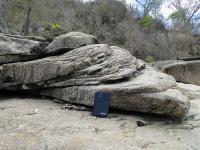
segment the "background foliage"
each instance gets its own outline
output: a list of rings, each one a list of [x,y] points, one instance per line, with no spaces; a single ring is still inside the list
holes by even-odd
[[[83,3],[81,0],[0,0],[0,32],[16,34],[24,34],[24,27],[28,25],[29,35],[36,35],[45,36],[50,42],[55,37],[61,34],[72,31],[79,31],[94,35],[104,43],[108,43],[112,45],[117,45],[126,48],[134,55],[138,57],[149,61],[153,61],[167,59],[173,59],[185,57],[192,55],[199,55],[200,51],[198,31],[199,31],[198,21],[188,20],[191,13],[190,9],[182,8],[181,5],[176,10],[169,18],[171,25],[167,24],[165,19],[159,11],[164,0],[135,0],[138,5],[134,7],[127,6],[124,1],[110,0],[98,0]],[[30,25],[27,24],[27,11],[31,6]],[[181,0],[173,0],[177,2]],[[197,2],[194,6],[198,4]]]

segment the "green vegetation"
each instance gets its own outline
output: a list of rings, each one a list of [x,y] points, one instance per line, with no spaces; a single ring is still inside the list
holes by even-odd
[[[149,63],[155,62],[155,59],[151,56],[147,56],[145,59],[146,62]]]
[[[149,16],[147,16],[143,17],[143,18],[139,20],[139,24],[143,27],[145,27],[152,28],[154,24],[154,20],[153,17]]]
[[[56,23],[51,25],[46,25],[45,27],[45,31],[43,32],[43,36],[49,41],[51,42],[54,38],[60,35],[65,33],[64,30],[61,25],[60,25]]]
[[[184,21],[186,19],[186,15],[185,10],[180,10],[182,11],[176,11],[169,16],[171,19],[176,19],[177,20]]]

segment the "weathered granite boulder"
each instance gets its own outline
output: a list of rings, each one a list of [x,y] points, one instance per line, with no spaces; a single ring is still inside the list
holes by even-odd
[[[55,38],[53,42],[48,45],[44,50],[43,53],[47,55],[51,54],[61,54],[73,49],[88,45],[97,44],[99,44],[99,42],[97,38],[91,35],[86,34],[79,32],[72,32],[62,35],[59,36]]]
[[[17,62],[25,61],[35,59],[41,54],[41,50],[48,44],[44,41],[37,41],[39,40],[38,38],[28,37],[15,36],[4,34],[0,34],[0,65],[3,64]]]
[[[164,61],[153,63],[153,67],[154,65],[157,69],[158,68],[163,71],[163,72],[168,74],[174,76],[177,82],[181,82],[186,83],[200,85],[200,60],[190,61],[179,61],[173,60],[175,61]]]
[[[96,44],[81,47],[65,53],[59,56],[54,56],[27,62],[2,65],[1,68],[2,75],[1,86],[2,89],[21,90],[27,90],[34,92],[38,95],[43,95],[56,98],[62,100],[73,103],[82,104],[92,106],[95,92],[102,91],[110,92],[112,94],[111,101],[111,107],[131,111],[136,111],[160,114],[165,114],[171,116],[182,117],[189,109],[189,102],[187,98],[178,88],[174,78],[166,74],[157,71],[140,60],[138,60],[134,57],[126,50],[117,47],[104,44]]]

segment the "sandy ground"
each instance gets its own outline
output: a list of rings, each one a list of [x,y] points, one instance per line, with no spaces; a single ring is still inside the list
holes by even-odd
[[[10,96],[0,96],[0,150],[142,150],[140,149],[149,150],[200,150],[200,100],[196,99],[191,101],[191,109],[187,116],[181,121],[176,121],[172,119],[161,116],[148,115],[135,113],[111,112],[108,118],[98,118],[91,116],[91,111],[61,110],[62,104],[54,103],[52,100],[33,98]]]

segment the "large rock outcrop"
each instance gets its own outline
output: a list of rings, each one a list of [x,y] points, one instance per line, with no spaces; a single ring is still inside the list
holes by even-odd
[[[183,95],[183,93],[177,89],[173,89],[177,87],[176,86],[174,79],[170,76],[160,73],[150,69],[146,69],[141,72],[141,75],[130,80],[121,82],[119,83],[115,83],[96,85],[73,86],[65,87],[59,88],[61,87],[47,89],[40,92],[41,96],[42,95],[53,97],[74,103],[82,104],[92,106],[95,93],[99,91],[108,92],[112,93],[111,100],[111,107],[116,108],[123,110],[135,111],[152,113],[161,114],[166,114],[172,116],[177,116],[179,117],[184,115],[188,111],[189,107],[189,103],[187,97]]]
[[[154,66],[159,69],[163,71],[163,72],[168,74],[174,76],[177,82],[181,82],[185,83],[192,84],[200,85],[200,60],[190,61],[179,61],[176,60],[172,61],[164,61],[153,63],[153,67]]]
[[[52,51],[56,51],[61,48],[65,50],[65,53],[58,56],[53,56],[26,62],[15,63],[2,65],[0,69],[0,88],[10,90],[21,90],[26,92],[28,91],[32,93],[51,97],[77,104],[82,104],[92,106],[95,92],[100,91],[109,92],[112,94],[111,101],[111,107],[123,110],[144,112],[160,114],[165,114],[171,116],[182,117],[189,109],[189,102],[187,98],[181,90],[177,86],[175,79],[171,76],[157,71],[153,68],[149,66],[142,61],[137,59],[126,50],[115,46],[110,46],[106,44],[99,44],[89,43],[85,45],[78,44],[80,48],[75,47],[69,50],[66,45],[59,45],[60,41],[66,41],[63,43],[70,43],[71,39],[66,38],[66,35],[56,38],[50,45],[45,48],[43,52],[53,45]],[[81,38],[78,43],[84,43],[85,41]],[[48,54],[55,54],[55,53],[49,50]]]

